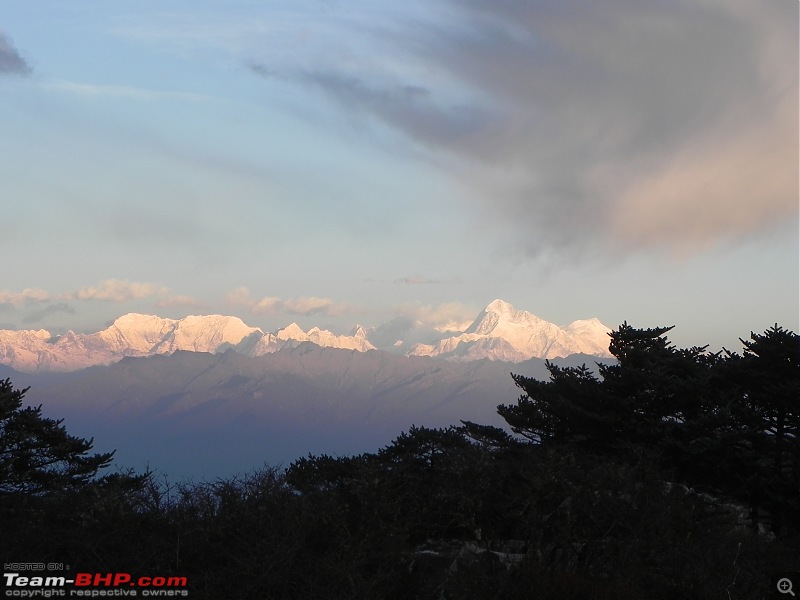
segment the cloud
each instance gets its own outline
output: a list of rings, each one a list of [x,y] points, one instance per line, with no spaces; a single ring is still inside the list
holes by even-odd
[[[297,79],[304,84],[315,86],[348,110],[371,116],[426,144],[437,146],[452,146],[461,143],[487,127],[489,116],[481,107],[464,104],[438,104],[428,88],[414,84],[372,85],[358,78],[327,72],[314,71],[301,74]]]
[[[81,300],[113,302],[117,303],[150,298],[158,298],[155,306],[159,308],[192,307],[204,306],[200,301],[187,295],[171,294],[168,288],[154,284],[112,279],[108,279],[91,286],[85,286],[73,292],[55,294],[36,288],[26,288],[20,292],[0,291],[0,310],[17,309],[24,307],[39,306],[37,310],[29,313],[21,320],[25,323],[32,323],[40,321],[46,317],[57,313],[75,314],[75,310],[67,301]]]
[[[394,311],[399,315],[411,318],[440,331],[463,331],[474,321],[477,311],[473,308],[457,302],[453,302],[436,305],[404,305],[395,307]]]
[[[112,302],[123,302],[135,299],[139,299],[162,295],[169,291],[165,288],[154,284],[133,282],[125,280],[109,279],[103,281],[96,285],[84,287],[75,292],[74,297],[81,300],[96,300]]]
[[[337,303],[328,298],[312,297],[300,297],[281,301],[280,306],[282,310],[291,314],[305,315],[320,314],[331,316],[341,315],[347,313],[350,309],[348,305],[341,303]]]
[[[427,278],[419,276],[413,276],[411,277],[405,277],[396,279],[393,283],[398,283],[402,284],[411,285],[438,284],[444,282],[440,279],[432,278]]]
[[[148,101],[164,99],[186,100],[194,102],[205,101],[210,97],[197,94],[164,90],[156,90],[129,86],[98,84],[64,81],[53,81],[42,85],[43,89],[96,97],[105,96],[127,98]]]
[[[15,307],[36,303],[46,302],[50,300],[50,296],[48,292],[37,288],[26,288],[20,292],[0,291],[0,305],[12,306]]]
[[[683,254],[697,252],[721,242],[759,235],[797,218],[798,125],[797,3],[772,0],[757,5],[741,0],[680,0],[665,2],[522,0],[439,0],[448,21],[417,19],[392,31],[380,31],[384,52],[328,68],[316,67],[276,76],[271,64],[250,68],[258,75],[291,81],[323,96],[350,113],[398,131],[442,165],[441,157],[466,189],[465,196],[492,222],[506,231],[531,254],[565,251],[582,254],[598,247],[615,254],[643,248]]]
[[[161,297],[156,306],[161,307],[188,306],[199,306],[200,302],[186,295],[169,295],[169,288],[150,283],[133,282],[128,280],[108,279],[91,286],[85,286],[73,292],[68,292],[54,295],[44,290],[36,288],[26,288],[20,292],[0,291],[0,306],[17,307],[24,305],[49,303],[57,301],[80,300],[97,300],[111,302],[125,302],[130,300]],[[61,306],[58,310],[54,308],[48,309],[50,313],[59,312],[71,312],[63,308],[67,305],[53,303],[52,307]]]
[[[450,283],[457,283],[461,280],[457,278],[446,279],[442,278],[432,278],[420,276],[413,276],[409,277],[406,277],[395,279],[393,283],[409,285],[432,285]]]
[[[5,75],[11,75],[26,76],[30,74],[32,70],[31,66],[29,65],[14,46],[8,36],[0,29],[0,76]]]
[[[22,322],[27,324],[38,322],[51,315],[60,313],[75,314],[74,308],[66,302],[54,302],[58,299],[63,299],[63,296],[54,296],[43,290],[36,288],[26,288],[20,292],[0,291],[0,310],[38,307],[21,318]]]
[[[244,286],[236,288],[228,293],[225,298],[226,302],[237,307],[244,307],[248,308],[252,306],[254,302],[250,289]]]
[[[250,60],[245,62],[245,67],[251,71],[255,74],[268,79],[275,78],[279,78],[277,72],[256,61]]]
[[[796,152],[788,152],[792,136],[796,145],[796,103],[787,98],[782,110],[774,115],[770,123],[742,124],[732,130],[709,133],[693,147],[685,148],[656,169],[632,178],[611,204],[613,210],[609,222],[614,239],[624,241],[623,248],[651,246],[657,244],[670,248],[673,254],[686,255],[709,246],[719,237],[743,238],[758,230],[796,220],[797,204],[798,157]],[[787,127],[793,120],[795,127]]]
[[[275,297],[265,297],[258,300],[253,299],[249,289],[245,287],[238,287],[228,294],[226,299],[229,303],[246,309],[253,314],[269,314],[284,313],[307,316],[317,314],[329,316],[338,316],[352,312],[352,306],[346,303],[338,303],[328,298],[312,297],[302,297],[286,299],[282,299]]]
[[[30,313],[21,319],[23,323],[36,323],[53,314],[63,313],[70,314],[75,314],[76,312],[74,308],[65,302],[60,302],[58,303],[50,304],[36,311]]]

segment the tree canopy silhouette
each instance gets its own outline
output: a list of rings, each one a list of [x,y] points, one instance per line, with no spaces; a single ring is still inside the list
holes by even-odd
[[[597,364],[596,371],[584,366],[561,368],[548,362],[549,382],[513,374],[515,382],[524,392],[515,405],[500,405],[497,410],[514,432],[536,444],[549,446],[568,445],[592,452],[637,460],[645,455],[681,481],[748,502],[756,519],[760,510],[769,514],[774,532],[778,532],[800,515],[800,336],[777,325],[742,342],[745,350],[742,355],[727,351],[710,354],[705,347],[677,348],[665,337],[672,327],[637,329],[625,323],[610,334],[610,350],[617,360],[614,364]]]
[[[15,389],[9,379],[0,381],[0,495],[19,494],[33,496],[74,489],[85,484],[95,476],[99,470],[109,465],[114,452],[91,454],[94,441],[80,438],[68,434],[61,421],[43,417],[41,406],[22,408],[22,402],[27,389]]]

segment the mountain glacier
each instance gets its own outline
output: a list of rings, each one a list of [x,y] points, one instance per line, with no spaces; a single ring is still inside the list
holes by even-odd
[[[395,320],[377,328],[356,327],[349,335],[340,335],[315,327],[305,332],[295,322],[275,332],[268,332],[246,325],[239,317],[218,315],[190,316],[180,319],[170,319],[133,313],[122,316],[106,329],[92,334],[69,332],[56,337],[46,330],[0,330],[0,362],[22,372],[73,371],[97,365],[108,365],[127,357],[163,355],[181,351],[217,353],[230,349],[250,357],[261,356],[309,342],[318,346],[364,352],[379,349],[406,355],[444,358],[456,361],[490,360],[520,362],[533,358],[557,358],[579,353],[608,358],[609,328],[596,319],[576,321],[565,327],[560,327],[498,299],[488,305],[465,331],[442,333],[427,331],[417,323]]]

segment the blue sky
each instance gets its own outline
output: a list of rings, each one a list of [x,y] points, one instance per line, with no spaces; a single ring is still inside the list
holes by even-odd
[[[0,288],[0,328],[96,331],[121,314],[134,311],[173,317],[212,313],[233,314],[268,331],[295,321],[345,331],[354,324],[377,325],[401,313],[441,327],[466,322],[497,297],[559,324],[595,316],[612,327],[625,320],[637,326],[677,325],[670,338],[680,345],[708,344],[739,349],[738,338],[778,323],[798,331],[798,3],[792,0],[600,1],[442,0],[397,3],[324,1],[62,2],[8,0],[0,24],[0,197],[4,275]]]

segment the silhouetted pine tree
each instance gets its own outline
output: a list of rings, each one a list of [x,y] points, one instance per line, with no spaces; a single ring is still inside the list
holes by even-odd
[[[773,528],[777,533],[783,530],[798,532],[800,528],[800,425],[800,336],[776,325],[761,334],[751,333],[750,340],[740,340],[744,347],[742,356],[728,351],[728,380],[733,391],[743,431],[752,432],[747,438],[748,445],[745,449],[749,457],[747,478],[751,502],[755,508],[764,507],[771,513]]]
[[[88,440],[69,435],[60,421],[42,417],[41,406],[22,408],[22,401],[28,389],[15,389],[9,379],[0,382],[0,496],[12,494],[33,496],[74,489],[84,484],[96,475],[98,470],[108,466],[112,459],[113,453],[88,454],[93,446],[93,440]]]

